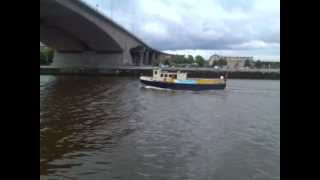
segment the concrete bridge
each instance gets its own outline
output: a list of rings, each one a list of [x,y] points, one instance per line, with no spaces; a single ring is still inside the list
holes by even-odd
[[[125,66],[131,65],[138,66],[146,66],[166,58],[170,58],[171,55],[162,52],[151,47],[116,23],[100,13],[82,1],[78,0],[40,0],[40,41],[49,46],[57,50],[53,62],[53,66],[64,67],[74,67],[103,68]]]

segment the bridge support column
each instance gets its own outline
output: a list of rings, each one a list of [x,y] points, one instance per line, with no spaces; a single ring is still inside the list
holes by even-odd
[[[144,51],[140,51],[139,64],[141,66],[143,66],[144,55]]]
[[[151,58],[151,60],[150,64],[153,64],[155,62],[156,58],[156,52],[152,51]]]
[[[144,65],[148,65],[149,63],[149,54],[150,52],[148,50],[146,51],[145,52]]]
[[[82,68],[80,69],[87,68],[104,68],[117,67],[122,65],[122,61],[123,55],[122,53],[106,53],[86,52],[70,53],[60,52],[56,52],[54,57],[52,66],[62,68]]]

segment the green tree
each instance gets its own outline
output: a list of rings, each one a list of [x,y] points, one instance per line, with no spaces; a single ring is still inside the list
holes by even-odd
[[[223,67],[221,66],[226,66],[227,65],[227,61],[223,58],[221,58],[217,61],[217,65]]]
[[[255,63],[255,67],[259,69],[262,67],[262,62],[259,60],[258,59]]]
[[[188,55],[187,62],[189,64],[193,64],[194,63],[194,59],[192,55]]]
[[[46,47],[43,51],[44,54],[46,55],[48,63],[52,63],[54,56],[54,50],[52,48]]]
[[[47,47],[43,48],[45,49],[40,50],[40,64],[43,65],[47,65],[52,63],[53,62],[54,54],[54,49]]]
[[[195,62],[197,63],[199,67],[203,67],[205,63],[205,61],[203,57],[199,55],[198,54],[195,58]]]
[[[174,64],[182,64],[184,60],[184,57],[180,55],[176,55],[172,57],[171,62]]]
[[[212,67],[218,66],[219,65],[218,60],[214,60],[212,63]]]
[[[164,64],[165,65],[170,65],[170,61],[167,59],[165,59]]]
[[[40,65],[47,65],[48,61],[47,63],[47,58],[45,54],[44,53],[40,51]]]
[[[251,67],[251,63],[249,59],[248,59],[246,60],[245,61],[244,66],[247,67]]]

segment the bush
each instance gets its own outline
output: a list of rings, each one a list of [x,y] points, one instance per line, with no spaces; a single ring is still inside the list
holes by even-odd
[[[198,54],[195,58],[195,62],[197,63],[199,67],[203,67],[205,63],[205,61],[203,57],[199,55]]]
[[[47,48],[45,48],[41,50],[40,51],[40,65],[48,65],[52,63],[53,62],[54,54],[54,50],[51,48],[45,47]]]
[[[47,60],[46,55],[42,52],[40,50],[40,65],[46,65],[47,64]]]

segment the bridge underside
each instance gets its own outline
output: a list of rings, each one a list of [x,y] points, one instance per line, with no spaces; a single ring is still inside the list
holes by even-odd
[[[100,15],[95,11],[76,0],[40,0],[40,41],[49,46],[57,50],[53,61],[55,66],[66,67],[109,67],[125,65],[150,65],[161,57],[161,52],[150,49],[133,37],[117,27],[111,21]]]

